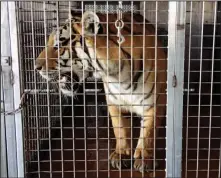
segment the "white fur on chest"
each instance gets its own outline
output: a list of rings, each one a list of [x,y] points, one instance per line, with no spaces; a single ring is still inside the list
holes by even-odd
[[[126,67],[123,68],[125,72],[121,72],[119,76],[114,77],[106,76],[106,74],[102,72],[98,72],[102,77],[106,94],[107,101],[113,104],[118,105],[127,110],[131,112],[137,113],[137,114],[142,116],[143,115],[145,110],[146,110],[152,106],[154,101],[154,96],[152,95],[145,100],[143,100],[147,93],[151,91],[152,85],[151,83],[148,87],[147,83],[143,88],[142,80],[144,80],[143,74],[138,81],[139,83],[135,91],[132,91],[133,86],[128,89],[124,89],[127,88],[128,83],[125,84],[123,81],[130,79],[130,73],[129,76],[127,71],[130,71],[130,68]],[[86,45],[90,46],[89,48],[88,46],[88,50],[91,60],[92,58],[92,64],[94,68],[100,70],[98,63],[97,65],[96,57],[100,57],[101,56],[97,56],[93,48],[89,45],[88,41],[86,39]],[[101,63],[102,67],[107,69],[107,67],[109,71],[111,69],[107,66],[103,65],[101,61]],[[121,84],[117,82],[121,81]]]
[[[131,112],[137,113],[137,114],[142,116],[145,110],[146,110],[152,106],[154,101],[154,95],[151,95],[147,100],[143,100],[144,97],[146,96],[143,91],[143,87],[142,85],[138,86],[136,90],[132,92],[132,88],[127,90],[123,89],[126,88],[127,84],[120,84],[108,82],[107,84],[107,81],[105,85],[105,90],[107,97],[108,102],[112,103],[113,104],[121,106],[122,108]],[[151,88],[152,87],[145,87],[145,91],[146,93],[150,92]]]

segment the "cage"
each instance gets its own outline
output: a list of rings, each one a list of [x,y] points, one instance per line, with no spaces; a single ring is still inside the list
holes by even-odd
[[[220,117],[220,84],[221,34],[221,2],[216,0],[198,1],[157,1],[31,1],[1,2],[1,177],[101,177],[213,177],[220,177],[221,164]],[[141,127],[146,127],[140,123],[142,116],[133,112],[123,116],[129,126],[117,126],[131,132],[128,136],[130,152],[128,159],[121,155],[113,164],[113,153],[117,141],[116,136],[123,137],[125,136],[113,134],[118,128],[114,124],[110,110],[109,95],[115,95],[105,90],[105,81],[91,76],[82,81],[77,93],[72,97],[64,95],[61,90],[61,81],[57,83],[53,81],[45,80],[35,68],[36,60],[41,52],[49,47],[48,42],[49,36],[53,30],[57,32],[60,27],[68,23],[72,25],[70,14],[74,12],[81,18],[88,11],[103,15],[100,25],[105,31],[100,35],[106,38],[100,47],[105,49],[108,60],[115,52],[120,60],[121,49],[122,55],[130,61],[135,60],[141,60],[140,68],[134,71],[121,67],[121,61],[116,67],[120,74],[127,69],[130,80],[130,87],[136,85],[143,87],[142,93],[134,95],[135,89],[129,93],[119,92],[117,97],[134,96],[135,100],[128,104],[114,104],[118,106],[125,105],[135,106],[139,97],[147,95],[144,91],[145,56],[151,52],[155,67],[147,70],[154,73],[164,72],[166,79],[161,81],[155,76],[153,80],[153,86],[150,92],[154,100],[151,107],[156,108],[165,107],[166,112],[160,115],[153,113],[153,134],[151,138],[153,141],[152,166],[147,173],[133,166],[136,160],[133,155],[139,137]],[[167,65],[159,72],[157,68],[161,62],[158,58],[158,50],[166,55]],[[157,95],[167,96],[166,103],[157,102]],[[112,53],[110,45],[115,38],[124,42],[116,41],[116,49]],[[99,33],[95,38],[95,54],[99,49]],[[72,68],[65,76],[74,84]],[[158,93],[156,88],[163,82],[166,86],[165,90]],[[146,38],[154,40],[146,48]],[[162,124],[157,126],[157,118],[162,118]],[[123,22],[124,28],[120,28],[116,22]],[[142,167],[145,162],[145,158],[141,157]],[[140,59],[135,54],[141,51]],[[85,52],[85,41],[83,41],[83,51]],[[61,44],[53,48],[62,48]],[[121,86],[121,81],[117,81],[117,85]],[[62,55],[58,52],[57,60]],[[145,104],[140,104],[144,111]],[[95,75],[100,72],[95,69]],[[72,84],[70,89],[73,94]],[[47,60],[49,54],[45,54]],[[71,42],[69,48],[73,47]],[[83,39],[86,38],[80,33]],[[85,71],[81,69],[85,76]],[[127,164],[126,168],[122,167]],[[140,76],[144,76],[141,80]]]

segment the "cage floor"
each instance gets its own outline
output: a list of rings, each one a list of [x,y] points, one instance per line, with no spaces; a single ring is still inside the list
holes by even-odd
[[[62,118],[62,129],[59,128],[60,124],[55,128],[53,130],[55,134],[51,143],[51,158],[52,174],[53,178],[62,177],[62,169],[65,177],[73,177],[80,178],[85,177],[85,166],[86,168],[88,178],[101,177],[120,177],[125,178],[131,177],[139,178],[143,175],[133,169],[125,169],[120,172],[117,170],[109,167],[108,156],[108,146],[111,153],[115,146],[115,141],[112,128],[107,129],[108,123],[108,118],[103,116],[107,116],[107,112],[106,107],[102,106],[104,103],[104,97],[98,95],[98,107],[97,111],[98,119],[96,123],[95,111],[96,110],[95,106],[90,106],[86,107],[86,117],[84,118],[84,106],[74,106],[74,116],[74,135],[75,139],[73,148],[73,124],[72,117],[66,115],[71,115],[71,107],[65,109],[65,115],[66,117]],[[188,125],[188,149],[186,149],[186,129],[187,123],[184,117],[183,142],[183,172],[182,170],[183,177],[196,177],[197,153],[197,128],[198,120],[190,118]],[[198,177],[206,177],[208,166],[208,155],[209,131],[208,127],[209,118],[204,116],[208,114],[208,109],[202,109],[200,121],[200,125],[199,146],[199,158],[198,165],[199,168]],[[219,155],[220,141],[216,139],[220,137],[220,118],[216,117],[212,118],[212,123],[211,138],[210,159],[210,177],[218,177]],[[159,160],[159,168],[155,171],[155,176],[160,178],[165,176],[165,128],[160,128],[157,142],[156,159]],[[40,177],[49,177],[50,171],[50,165],[49,152],[46,148],[46,151],[40,151]],[[29,170],[27,176],[32,177],[37,176],[37,163],[32,165],[32,170]],[[87,105],[95,105],[94,98],[94,93],[90,96],[86,96]],[[191,116],[198,116],[198,110],[194,107],[190,107],[189,114]],[[217,117],[220,113],[219,107],[213,107],[213,115]],[[86,120],[86,146],[87,150],[85,156],[85,137],[84,120]],[[145,173],[145,177],[154,177],[153,172]],[[134,119],[134,125],[139,126],[139,119]],[[187,168],[186,166],[186,150],[188,150],[188,157]],[[83,100],[79,99],[75,105],[81,105]],[[133,132],[135,135],[140,132],[135,129]],[[111,139],[108,142],[108,132]],[[98,129],[96,134],[96,125],[97,123]],[[97,154],[99,160],[97,164]],[[98,147],[100,151],[96,151]],[[184,108],[184,115],[186,114]]]

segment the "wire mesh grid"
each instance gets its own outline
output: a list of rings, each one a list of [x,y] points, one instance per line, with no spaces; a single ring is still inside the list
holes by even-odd
[[[82,14],[86,10],[104,13],[117,13],[118,3],[102,2],[38,2],[17,2],[17,8],[22,66],[21,70],[23,91],[27,91],[26,106],[23,112],[24,128],[26,171],[26,176],[35,177],[49,176],[58,177],[136,177],[165,177],[165,122],[158,128],[158,134],[154,139],[154,167],[151,173],[143,174],[133,170],[133,153],[128,159],[132,166],[128,168],[119,170],[112,168],[109,163],[110,155],[115,149],[116,140],[111,121],[111,117],[108,113],[106,99],[110,93],[106,95],[101,80],[85,80],[76,95],[77,99],[65,97],[52,85],[41,78],[34,70],[35,59],[45,47],[45,40],[53,30],[64,24],[71,10]],[[219,93],[217,88],[219,84],[219,71],[220,57],[219,53],[220,43],[216,43],[220,38],[219,30],[214,30],[220,27],[219,15],[218,2],[205,3],[209,2],[188,2],[186,14],[186,34],[185,79],[184,84],[186,91],[184,95],[183,144],[182,172],[184,177],[217,177],[220,170],[219,166],[220,160],[219,153],[220,148],[219,133],[220,127],[219,114],[220,102],[216,97]],[[124,12],[144,15],[157,30],[152,35],[157,35],[167,51],[168,2],[127,2],[123,1]],[[128,127],[131,131],[130,144],[135,147],[139,136],[140,124],[140,118],[133,114],[128,114],[128,118],[133,117]],[[124,23],[131,25],[131,36],[147,36],[150,34],[133,34],[134,26],[130,24],[138,24],[149,23],[142,20],[136,22],[130,21]],[[114,24],[115,20],[108,16],[104,23]],[[138,50],[144,48],[146,42],[142,42],[140,46],[134,48]],[[154,49],[159,45],[156,41],[149,47]],[[205,8],[212,4],[212,11]],[[155,159],[159,164],[159,168],[156,169]],[[132,49],[133,40],[130,44],[127,48]],[[111,28],[107,28],[105,33],[110,33]],[[154,116],[165,118],[163,114]],[[117,34],[107,36],[107,39]],[[156,53],[153,57],[156,63]],[[107,42],[107,48],[111,48]],[[155,77],[156,86],[158,81]],[[126,93],[120,92],[121,96]],[[166,95],[166,91],[161,94]],[[154,67],[153,71],[158,70]],[[140,70],[144,70],[143,66]]]
[[[34,160],[40,161],[39,152],[44,146],[49,144],[48,141],[44,141],[44,139],[48,139],[51,134],[50,126],[54,126],[59,118],[59,112],[55,104],[59,103],[58,96],[54,94],[56,92],[51,85],[49,89],[50,90],[52,94],[50,94],[49,103],[45,94],[47,91],[47,87],[46,82],[41,79],[34,71],[34,60],[40,51],[41,50],[38,46],[44,45],[44,25],[41,23],[45,20],[43,14],[41,11],[43,3],[35,2],[31,3],[21,2],[17,2],[17,19],[19,26],[19,35],[21,55],[21,67],[22,88],[25,93],[27,93],[25,100],[26,102],[26,106],[23,111],[24,122],[24,137],[25,159],[28,167],[30,162]],[[47,22],[48,31],[51,31],[53,27],[54,19],[55,18],[53,13],[47,13],[47,19],[45,19]],[[46,3],[48,10],[52,9],[54,3]],[[49,111],[51,116],[50,121],[48,117]],[[33,12],[34,6],[37,10]]]
[[[183,177],[220,177],[220,99],[220,39],[221,41],[220,34],[220,2],[189,2],[187,5],[187,10],[189,13],[186,19],[187,23],[186,30],[186,46],[185,69],[185,74],[184,85],[188,90],[184,97],[183,138]],[[190,92],[189,88],[194,88],[194,91]]]

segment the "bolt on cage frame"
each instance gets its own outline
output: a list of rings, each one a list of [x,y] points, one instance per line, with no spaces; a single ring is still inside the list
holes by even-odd
[[[184,104],[183,100],[184,86],[184,72],[185,68],[184,64],[185,58],[185,39],[187,15],[187,1],[168,1],[168,23],[167,70],[167,94],[166,127],[166,177],[181,177],[182,165],[183,112]],[[19,44],[20,39],[19,34],[18,18],[16,2],[5,2],[7,1],[1,3],[1,16],[4,18],[1,25],[1,29],[9,28],[8,32],[4,31],[7,38],[2,37],[2,44],[6,44],[7,47],[1,47],[1,51],[5,50],[6,52],[1,54],[1,67],[2,65],[1,84],[1,110],[8,111],[14,110],[20,107],[20,96],[24,91],[36,93],[40,89],[34,86],[35,91],[30,91],[22,85],[23,77],[19,69],[24,68],[21,63],[21,55],[20,55],[22,48]],[[1,112],[1,176],[10,177],[24,177],[25,173],[24,137],[23,124],[23,114],[19,111],[12,114],[7,115]],[[214,14],[213,21],[214,25],[213,34],[213,50],[212,59],[214,62],[215,34],[216,34],[217,12],[218,1],[213,1]],[[200,71],[202,71],[202,53],[203,44],[202,40],[204,32],[203,31],[203,25],[205,16],[204,12],[206,0],[204,1],[202,7],[201,32],[200,51],[200,61],[201,59]],[[46,87],[47,99],[47,103],[55,102],[49,95],[49,86],[48,83]],[[150,2],[155,3],[155,9],[157,12],[159,1],[141,1],[144,5],[144,12],[146,7],[145,3]],[[219,156],[219,178],[220,174],[221,156]],[[50,128],[52,123],[48,121],[45,126]],[[51,138],[50,131],[46,131],[45,134]],[[189,84],[187,91],[188,93],[192,92]],[[87,8],[96,8],[93,6],[93,0],[92,5],[88,5]],[[38,142],[37,148],[39,151],[41,142]],[[203,78],[200,74],[199,84]],[[193,8],[192,1],[188,1],[191,3],[190,7]],[[48,114],[50,113],[50,106],[48,106]],[[197,152],[197,159],[199,159],[199,152]],[[156,21],[159,18],[156,12]],[[44,10],[44,18],[46,18],[46,13]],[[211,83],[211,96],[213,89]],[[154,23],[155,27],[157,28],[157,23]],[[46,33],[47,29],[45,29],[45,39],[46,37]],[[199,108],[201,102],[199,97]],[[212,100],[209,106],[212,107]],[[200,116],[200,109],[199,111],[198,120]],[[13,77],[8,77],[13,73]],[[34,101],[39,101],[36,97]],[[198,123],[198,128],[199,130],[200,123]],[[85,1],[76,1],[80,3]],[[199,140],[197,149],[199,149]],[[211,111],[210,112],[210,121],[211,119]],[[42,3],[46,6],[46,2]],[[198,92],[202,92],[200,88]],[[36,111],[36,119],[38,114]],[[193,17],[190,14],[190,19]],[[209,172],[206,176],[209,177]],[[37,53],[33,56],[36,57]],[[134,1],[136,4],[138,1]],[[212,72],[214,70],[212,66]],[[52,116],[48,115],[49,118]],[[54,18],[59,18],[55,16]]]

